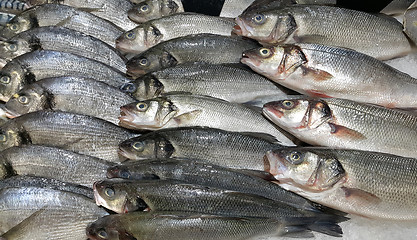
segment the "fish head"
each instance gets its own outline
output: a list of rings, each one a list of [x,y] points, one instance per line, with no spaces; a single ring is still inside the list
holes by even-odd
[[[42,110],[46,110],[50,109],[49,93],[45,91],[42,87],[35,83],[35,84],[28,85],[23,88],[17,93],[10,98],[5,105],[6,117],[12,118],[20,116],[27,113]]]
[[[152,74],[147,74],[135,80],[134,82],[125,84],[125,85],[130,84],[131,84],[135,87],[130,87],[131,90],[129,92],[133,97],[139,100],[143,100],[155,98],[162,94],[164,89],[164,85],[157,79],[157,77]]]
[[[5,67],[0,71],[0,100],[7,102],[16,92],[22,88],[24,83],[30,81],[31,81],[30,78],[31,74],[26,76],[26,72],[24,68],[17,63],[12,61],[12,62],[7,63]]]
[[[264,115],[276,124],[281,127],[293,133],[295,131],[305,131],[317,128],[324,123],[330,120],[332,116],[331,111],[329,107],[324,101],[320,100],[312,99],[301,98],[299,99],[288,99],[279,101],[269,102],[264,105],[263,110]]]
[[[132,194],[125,182],[121,181],[117,181],[120,179],[112,179],[116,181],[107,180],[95,182],[93,186],[94,195],[97,206],[102,206],[108,209],[118,213],[124,213],[132,211],[138,210],[138,207],[134,199],[131,198]]]
[[[267,160],[269,163],[269,172],[280,182],[289,184],[308,191],[322,191],[327,190],[334,186],[337,183],[343,181],[346,174],[342,166],[336,157],[330,152],[317,151],[306,148],[288,148],[286,149],[279,149],[268,151],[266,155]]]
[[[148,73],[161,69],[174,66],[178,64],[178,61],[169,53],[163,50],[156,48],[152,48],[136,56],[131,59],[126,63],[127,73],[134,77],[139,77]]]
[[[122,237],[128,235],[124,232],[126,231],[122,226],[122,225],[118,219],[118,215],[112,214],[114,215],[111,215],[100,218],[94,222],[88,225],[86,229],[86,233],[88,237],[88,239],[95,240],[116,240],[127,239]],[[121,232],[126,234],[120,234],[120,232]],[[132,239],[131,237],[130,240]]]
[[[9,128],[7,124],[6,122],[6,124],[1,127],[3,128],[0,128],[0,151],[15,146],[19,146],[23,144],[24,142],[25,144],[24,139],[22,139],[18,131],[13,128]]]
[[[290,35],[294,30],[292,29],[294,24],[293,18],[287,14],[281,14],[273,12],[269,12],[265,11],[261,12],[253,11],[248,11],[239,16],[235,20],[236,24],[232,31],[238,35],[244,36],[255,39],[261,42],[275,44],[284,42]]]
[[[34,48],[32,48],[28,42],[22,39],[16,39],[18,40],[13,40],[5,41],[1,42],[0,47],[0,57],[6,61],[10,61],[14,58],[34,50]]]
[[[122,142],[119,146],[119,154],[129,159],[140,160],[152,158],[163,158],[170,157],[174,151],[174,147],[172,145],[168,140],[163,137],[156,134],[151,134],[138,137],[132,138]]]
[[[34,27],[35,27],[35,25],[34,20],[29,20],[31,19],[27,17],[26,18],[27,14],[23,15],[23,13],[21,16],[17,16],[13,18],[10,22],[6,24],[5,28],[1,30],[0,37],[5,39],[9,39],[17,34],[28,30]]]
[[[158,0],[146,0],[136,5],[131,9],[128,11],[128,15],[131,20],[138,23],[142,23],[147,21],[150,20],[159,18],[163,16],[164,16],[160,5],[160,1]]]
[[[107,175],[106,173],[107,178],[116,178],[129,179],[131,178],[131,174],[129,168],[125,166],[119,165],[114,165],[116,166],[109,167],[107,170]]]
[[[154,130],[162,128],[165,125],[175,116],[178,111],[178,109],[172,102],[165,98],[156,98],[149,100],[131,103],[121,107],[121,115],[119,118],[120,122],[119,125],[127,128],[136,129]]]
[[[152,47],[161,42],[163,36],[161,32],[156,27],[151,25],[147,23],[144,23],[133,29],[124,33],[116,39],[116,48],[124,52],[130,53],[134,53],[138,54]]]
[[[130,165],[128,161],[126,165],[119,165],[113,166],[107,169],[107,177],[110,178],[135,179],[133,180],[156,180],[160,179],[160,177],[156,175],[154,171],[153,172],[152,167],[147,164],[136,164],[139,162],[133,162]],[[132,167],[135,170],[131,171]]]
[[[284,55],[284,49],[281,47],[263,47],[261,48],[251,49],[243,52],[241,62],[246,65],[247,65],[253,70],[263,75],[273,79],[276,79],[275,75],[277,74],[279,66]]]

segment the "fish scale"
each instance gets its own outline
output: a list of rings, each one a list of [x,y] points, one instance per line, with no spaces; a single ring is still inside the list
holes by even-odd
[[[17,14],[23,11],[29,7],[27,3],[17,0],[0,0],[0,11],[3,12],[14,14]]]

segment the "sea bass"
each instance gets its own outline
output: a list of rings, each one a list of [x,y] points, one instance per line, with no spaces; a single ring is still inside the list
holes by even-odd
[[[131,20],[138,23],[142,23],[150,20],[160,18],[166,16],[172,15],[176,13],[180,13],[184,11],[183,5],[181,0],[144,0],[136,5],[128,11],[128,15]]]

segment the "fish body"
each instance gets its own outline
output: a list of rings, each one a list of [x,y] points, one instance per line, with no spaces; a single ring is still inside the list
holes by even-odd
[[[27,9],[29,6],[25,1],[13,0],[1,0],[0,3],[0,12],[3,12],[13,14],[17,14]]]
[[[156,98],[140,102],[135,102],[121,107],[120,125],[127,128],[154,130],[165,128],[200,126],[223,129],[221,130],[240,132],[260,132],[272,135],[280,142],[284,145],[293,145],[292,141],[285,136],[281,131],[268,121],[258,112],[240,104],[232,103],[219,99],[206,96],[188,95],[183,94],[181,95],[169,95],[164,97]]]
[[[137,25],[128,18],[128,12],[134,5],[128,0],[115,0],[111,1],[101,0],[93,0],[95,1],[87,0],[29,0],[31,6],[34,6],[48,3],[49,4],[61,4],[81,9],[81,10],[86,11],[98,17],[106,20],[127,31],[137,26]]]
[[[157,19],[151,20],[141,24],[137,27],[121,35],[116,41],[116,47],[123,52],[134,53],[140,53],[152,47],[161,42],[193,34],[205,33],[209,33],[227,36],[230,36],[234,24],[232,21],[218,17],[192,13],[180,13]]]
[[[36,6],[26,10],[17,16],[9,22],[4,30],[0,33],[0,37],[8,39],[21,32],[28,30],[32,28],[48,26],[58,26],[72,29],[81,32],[99,39],[105,42],[111,46],[115,47],[115,39],[122,34],[123,30],[112,23],[87,12],[69,6],[58,4],[43,4],[45,5]]]
[[[265,180],[271,176],[263,172],[251,171],[247,172],[202,162],[196,160],[158,159],[156,160],[147,160],[132,162],[127,162],[120,165],[113,166],[108,169],[107,177],[114,178],[122,178],[131,180],[154,179],[152,178],[167,179],[175,179],[187,183],[207,186],[245,193],[258,195],[276,201],[301,209],[311,211],[320,211],[313,204],[295,194],[285,191],[275,183]],[[262,176],[258,178],[258,174]]]
[[[9,148],[1,152],[3,157],[1,161],[1,168],[5,170],[2,172],[12,172],[18,175],[28,175],[54,179],[69,183],[92,187],[92,183],[101,179],[105,176],[106,169],[112,165],[111,163],[97,158],[73,152],[58,148],[38,145],[27,145],[25,146],[15,147]],[[3,174],[0,178],[3,178],[5,174]]]
[[[14,95],[6,104],[4,108],[10,117],[16,117],[31,112],[42,110],[49,110],[70,112],[92,116],[111,122],[117,125],[120,111],[120,106],[130,103],[134,101],[130,96],[122,92],[117,88],[113,87],[101,82],[91,79],[83,79],[68,77],[62,77],[58,78],[51,78],[41,80],[26,86]]]
[[[128,74],[137,77],[153,71],[191,62],[201,62],[213,64],[228,63],[239,63],[242,56],[243,51],[259,47],[259,44],[253,41],[236,36],[223,36],[211,34],[197,34],[174,39],[161,43],[134,57],[128,61],[126,65]]]
[[[193,213],[153,212],[134,212],[125,214],[116,214],[104,217],[89,225],[87,229],[87,235],[90,239],[99,240],[103,240],[103,235],[110,239],[121,239],[126,236],[132,239],[142,240],[151,239],[164,239],[181,240],[185,239],[196,240],[210,240],[214,239],[223,240],[246,239],[269,236],[277,236],[302,230],[298,228],[286,228],[284,223],[274,219],[254,218],[242,218],[219,216]]]
[[[403,14],[412,3],[416,1],[414,0],[394,0],[385,7],[385,8],[381,10],[381,13],[393,15],[399,14]]]
[[[255,49],[246,51],[241,61],[249,66],[255,71],[282,85],[305,95],[316,97],[330,97],[347,99],[359,102],[370,103],[392,108],[417,108],[417,99],[414,95],[417,91],[417,79],[394,68],[370,56],[349,49],[313,44],[297,44]]]
[[[417,3],[415,3],[411,5],[409,9],[408,8],[404,14],[404,19],[403,23],[404,27],[404,30],[407,35],[414,43],[415,44],[417,44]]]
[[[294,5],[283,8],[256,12],[252,11],[243,14],[236,19],[237,24],[234,28],[235,33],[255,39],[265,43],[272,44],[314,43],[349,48],[361,52],[381,60],[385,60],[405,55],[411,52],[411,45],[402,30],[403,28],[401,24],[393,18],[383,17],[359,11],[329,6],[307,5]]]
[[[68,76],[83,78],[87,77],[104,82],[111,86],[118,87],[123,84],[130,81],[125,75],[125,74],[100,62],[94,60],[69,53],[45,50],[39,50],[17,57],[7,64],[0,72],[0,92],[1,100],[6,101],[12,97],[12,95],[29,83],[32,83],[41,79]]]
[[[183,128],[165,129],[157,131],[124,141],[119,146],[119,154],[129,159],[140,160],[151,158],[181,158],[200,159],[205,162],[231,168],[238,168],[260,170],[264,170],[263,156],[268,150],[281,147],[272,136],[264,134],[260,134],[233,132],[209,128]]]
[[[151,20],[167,16],[172,15],[176,13],[184,12],[182,1],[178,0],[144,0],[133,7],[128,11],[128,15],[131,20],[138,23],[142,23]]]
[[[210,96],[226,100],[232,102],[244,103],[268,96],[283,97],[287,96],[284,90],[265,78],[238,64],[183,64],[176,66],[149,73],[129,83],[124,84],[121,88],[124,92],[132,94],[138,100],[143,100],[161,96],[166,93],[175,92],[187,92],[193,94]]]
[[[303,98],[299,99],[290,99],[281,101],[271,102],[264,105],[264,114],[275,123],[301,140],[312,145],[372,151],[388,153],[408,157],[417,157],[416,153],[414,150],[417,146],[415,139],[417,136],[417,118],[411,114],[378,106],[365,104],[341,99],[312,99]]]
[[[382,153],[352,150],[317,148],[290,148],[285,150],[280,149],[269,152],[266,155],[270,165],[269,171],[279,180],[281,186],[313,201],[350,213],[371,218],[375,218],[395,220],[415,220],[417,216],[416,202],[417,190],[415,183],[416,179],[417,163],[416,158],[408,158]]]
[[[80,225],[81,225],[85,228],[89,221],[93,221],[93,218],[97,219],[99,217],[107,215],[106,211],[103,210],[96,207],[94,201],[84,196],[68,192],[45,188],[35,187],[11,188],[0,189],[0,227],[2,233],[6,232],[36,212],[43,209],[58,210],[69,218],[82,219],[88,216],[87,220],[82,221]],[[60,220],[58,225],[67,225],[66,228],[69,227],[64,218],[64,219]],[[53,220],[52,216],[49,216],[48,223],[52,224]],[[13,232],[9,232],[1,236],[10,239],[6,237]],[[78,234],[79,234],[81,227],[78,227]],[[35,229],[26,229],[28,230],[32,230],[32,234]],[[52,228],[51,224],[48,228]]]
[[[0,54],[1,58],[10,61],[14,58],[23,54],[34,51],[38,49],[60,51],[74,54],[101,62],[110,66],[122,72],[126,71],[125,61],[127,61],[116,49],[104,42],[87,34],[63,27],[50,26],[36,28],[20,33],[6,41],[1,43],[0,48]]]
[[[113,162],[119,162],[118,149],[120,142],[139,135],[132,133],[109,122],[94,117],[70,113],[61,112],[40,111],[29,113],[10,120],[5,124],[0,127],[1,150],[14,146],[18,146],[26,144],[35,144],[56,147],[99,158]]]

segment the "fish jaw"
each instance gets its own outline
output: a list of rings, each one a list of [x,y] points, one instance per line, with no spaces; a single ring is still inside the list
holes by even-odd
[[[270,173],[278,180],[282,180],[289,179],[284,175],[286,174],[288,169],[284,162],[280,159],[282,158],[276,156],[274,152],[270,150],[270,151],[267,152],[265,156],[267,162],[265,171],[269,172]]]
[[[147,158],[142,158],[126,150],[122,147],[119,147],[118,152],[119,155],[125,158],[127,158],[127,160],[142,160]]]
[[[245,23],[240,17],[236,17],[235,20],[236,24],[233,28],[232,32],[238,35],[248,37],[253,37],[252,30],[250,26],[246,24]]]
[[[93,185],[93,189],[95,201],[98,206],[102,206],[107,209],[111,209],[109,205],[107,203],[100,195],[97,188],[97,184],[100,182],[95,182]]]
[[[154,109],[147,114],[139,114],[135,113],[135,104],[129,104],[124,106],[123,106],[119,109],[121,109],[121,114],[119,118],[119,125],[130,129],[135,129],[154,130],[159,129],[163,127],[158,120],[157,115],[157,113],[158,109]]]
[[[125,33],[124,33],[116,39],[116,48],[125,53],[133,53],[138,54],[148,49],[149,47],[150,46],[146,46],[146,42],[144,38],[144,29],[142,28],[136,28],[132,30]]]

